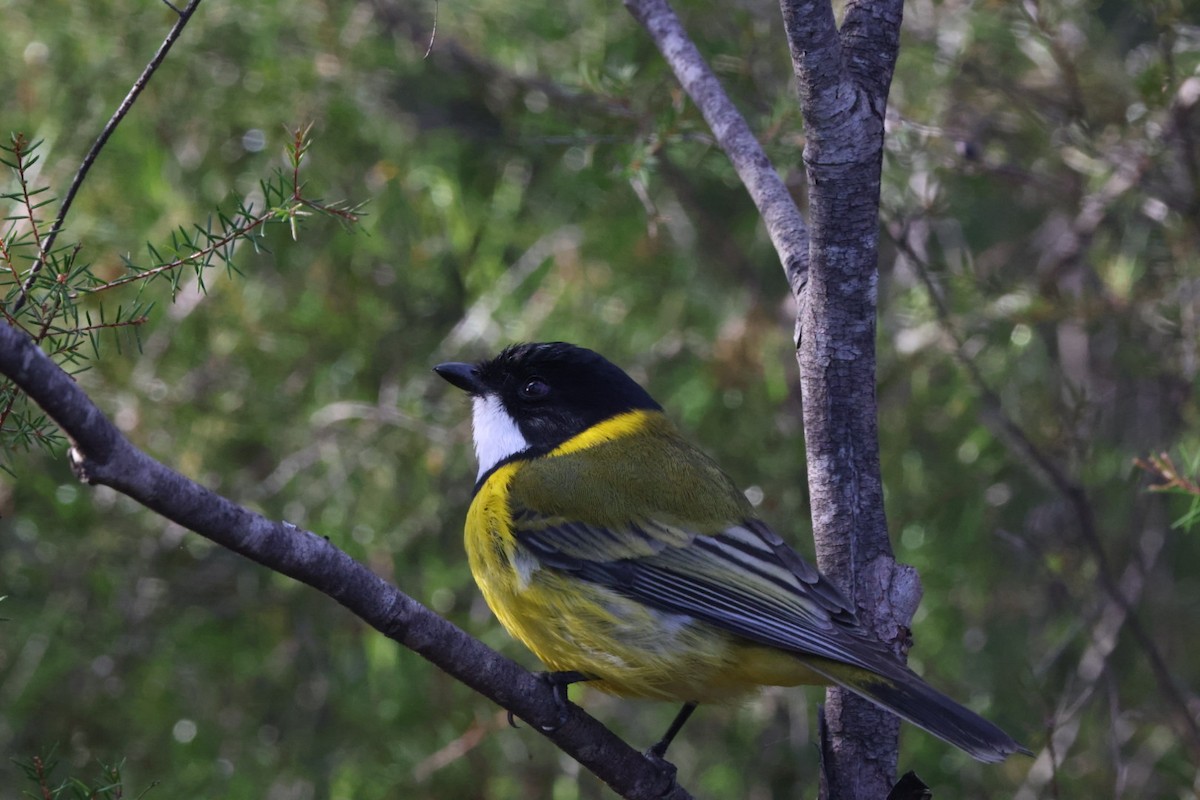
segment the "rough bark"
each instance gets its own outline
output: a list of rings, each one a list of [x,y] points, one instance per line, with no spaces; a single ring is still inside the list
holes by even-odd
[[[689,96],[698,106],[761,211],[799,304],[798,343],[813,522],[819,566],[855,601],[862,619],[902,655],[908,644],[908,625],[922,594],[915,570],[895,563],[887,532],[880,472],[875,391],[875,351],[878,215],[886,100],[898,49],[903,0],[851,0],[840,31],[829,0],[780,0],[805,120],[809,213],[808,230],[788,194],[762,190],[779,180],[744,122],[693,45],[666,0],[625,0],[627,8],[646,28]],[[824,716],[822,752],[823,795],[834,799],[887,797],[897,765],[898,718],[839,689],[830,690]]]
[[[894,562],[887,530],[880,470],[875,385],[878,213],[886,99],[897,52],[902,5],[898,0],[850,2],[840,31],[828,2],[781,0],[805,124],[805,166],[808,179],[810,245],[808,295],[802,309],[799,353],[810,492],[818,563],[823,572],[853,599],[864,622],[902,654],[906,650],[908,626],[921,593],[915,571]],[[827,739],[823,744],[822,796],[835,799],[887,797],[896,773],[898,719],[841,689],[830,689],[825,710]]]

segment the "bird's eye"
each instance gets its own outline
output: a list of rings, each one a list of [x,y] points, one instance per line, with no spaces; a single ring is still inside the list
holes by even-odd
[[[520,396],[523,400],[532,401],[540,400],[546,397],[550,392],[550,387],[543,379],[534,377],[525,382],[521,387],[519,392]]]

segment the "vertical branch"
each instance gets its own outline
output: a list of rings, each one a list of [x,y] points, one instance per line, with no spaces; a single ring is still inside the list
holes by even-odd
[[[648,32],[713,131],[761,211],[800,305],[800,363],[814,529],[820,566],[857,604],[863,620],[901,654],[907,646],[907,627],[921,594],[914,570],[894,564],[884,516],[875,401],[875,317],[879,193],[886,98],[898,49],[902,0],[850,0],[840,34],[829,0],[780,0],[805,118],[805,162],[809,185],[810,223],[807,229],[758,144],[690,40],[666,0],[625,0],[627,8]],[[825,716],[829,737],[823,744],[824,794],[837,798],[887,796],[895,770],[899,721],[895,717],[840,690],[831,690]]]
[[[875,352],[878,216],[886,97],[898,49],[901,0],[851,0],[839,32],[830,2],[780,0],[805,121],[806,145],[804,157],[809,186],[810,266],[807,302],[801,306],[799,358],[815,544],[819,566],[855,603],[862,620],[902,656],[907,646],[907,628],[921,593],[913,569],[895,564],[887,531],[880,470],[875,389]],[[897,763],[898,720],[841,689],[830,689],[825,712],[827,740],[823,742],[822,796],[834,798],[883,797],[889,793]]]

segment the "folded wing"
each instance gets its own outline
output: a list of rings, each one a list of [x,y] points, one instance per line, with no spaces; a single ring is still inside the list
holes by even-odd
[[[896,658],[861,628],[847,601],[834,587],[762,522],[750,518],[715,535],[703,535],[645,518],[620,529],[571,521],[521,506],[513,506],[516,541],[545,567],[566,571],[664,611],[686,614],[753,641],[810,656],[829,659],[875,671],[899,668]]]

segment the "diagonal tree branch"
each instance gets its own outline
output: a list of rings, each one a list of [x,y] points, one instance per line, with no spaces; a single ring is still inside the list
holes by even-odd
[[[502,656],[369,571],[320,535],[257,515],[164,466],[132,445],[111,423],[76,383],[44,354],[24,332],[0,322],[0,370],[43,409],[71,439],[71,463],[80,480],[112,487],[157,513],[253,561],[310,586],[331,597],[380,632],[418,654],[463,683],[513,712],[628,800],[686,800],[692,796],[675,783],[673,766],[638,753],[578,707],[568,703],[564,720],[551,685]]]
[[[685,31],[680,20],[666,0],[625,0],[626,8],[646,29],[685,90],[699,109],[723,150],[727,155],[759,211],[784,268],[789,285],[798,300],[803,300],[808,274],[808,233],[803,217],[783,182],[743,117],[733,104]]]

